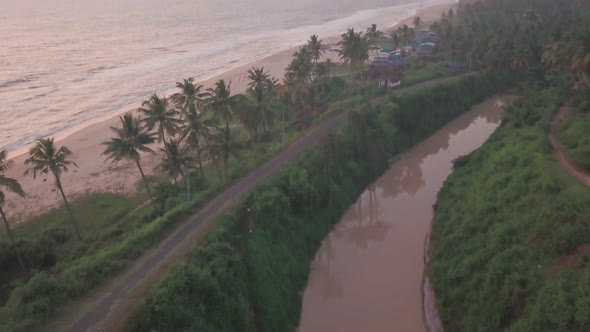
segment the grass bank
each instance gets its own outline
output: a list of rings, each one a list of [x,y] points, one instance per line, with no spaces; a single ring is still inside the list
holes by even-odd
[[[564,147],[569,158],[585,172],[590,174],[590,98],[588,98],[590,90],[586,89],[578,94],[580,96],[574,102],[575,111],[565,120],[560,129],[558,138]]]
[[[322,240],[348,207],[370,182],[386,170],[391,157],[410,147],[488,96],[506,88],[512,77],[496,73],[467,77],[454,83],[418,90],[350,114],[350,123],[339,130],[328,139],[264,185],[260,186],[223,217],[218,228],[209,236],[205,244],[194,249],[186,260],[176,265],[137,309],[126,329],[132,331],[210,330],[215,331],[294,331],[298,323],[301,303],[301,292],[307,281],[310,263]]]
[[[522,95],[506,112],[502,125],[479,150],[455,161],[455,172],[449,177],[439,194],[433,228],[431,274],[440,313],[446,329],[452,331],[590,331],[590,258],[587,253],[590,236],[590,191],[579,184],[556,163],[546,137],[549,120],[566,99],[570,81],[539,82],[523,90]]]

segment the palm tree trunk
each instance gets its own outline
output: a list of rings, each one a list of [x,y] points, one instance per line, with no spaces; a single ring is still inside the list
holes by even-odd
[[[197,155],[199,166],[199,170],[202,178],[204,179],[204,173],[202,163],[201,155],[201,151],[199,141],[196,133],[195,136],[195,142],[197,150]]]
[[[219,161],[216,159],[214,159],[214,162],[215,168],[217,172],[219,178],[222,183],[223,181],[223,176],[219,165]]]
[[[23,260],[17,248],[15,239],[9,225],[6,217],[1,207],[0,208],[0,215],[2,216],[5,227],[6,230],[9,236],[16,255],[20,265],[24,272],[25,270],[26,272],[26,268]]]
[[[224,172],[224,176],[226,183],[228,179],[227,170],[227,160],[228,162],[227,158],[224,158],[223,162]]]
[[[153,206],[154,204],[154,198],[151,191],[146,178],[143,171],[141,166],[139,160],[136,160],[136,164],[140,172],[145,186],[148,194],[152,203]]]
[[[80,232],[77,219],[75,217],[72,211],[63,189],[59,176],[56,175],[58,174],[54,174],[55,176],[58,188],[59,189],[65,204],[66,208],[67,211],[71,218],[75,233],[78,240],[82,239],[81,238]]]

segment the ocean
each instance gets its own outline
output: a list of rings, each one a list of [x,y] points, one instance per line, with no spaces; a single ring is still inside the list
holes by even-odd
[[[395,21],[412,15],[418,7],[442,2],[438,0],[296,0],[42,0],[0,0],[0,150],[6,149],[10,152],[28,145],[36,139],[57,134],[129,108],[153,94],[169,92],[178,80],[187,77],[204,80],[228,70],[303,43],[310,35],[329,36],[341,33],[350,27],[366,29],[373,22],[383,29]]]

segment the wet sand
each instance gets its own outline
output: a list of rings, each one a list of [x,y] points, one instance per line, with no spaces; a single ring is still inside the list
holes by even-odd
[[[371,185],[349,209],[334,229],[325,239],[312,264],[308,285],[305,291],[299,332],[320,332],[329,331],[350,332],[365,331],[369,332],[392,331],[409,332],[426,330],[422,307],[422,282],[424,270],[425,239],[431,224],[436,196],[446,178],[452,171],[452,160],[469,153],[481,146],[499,125],[503,112],[494,105],[498,99],[511,100],[503,96],[489,99],[455,120],[397,159],[386,173]]]

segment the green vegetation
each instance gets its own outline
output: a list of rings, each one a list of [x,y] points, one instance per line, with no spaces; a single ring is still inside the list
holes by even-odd
[[[573,101],[574,113],[567,118],[561,126],[558,138],[564,147],[569,158],[586,173],[590,173],[590,113],[588,112],[590,109],[589,89],[584,89],[577,93],[577,97]]]
[[[570,88],[585,86],[588,72],[588,46],[582,42],[587,34],[577,32],[588,27],[589,3],[562,1],[490,0],[459,8],[458,15],[446,15],[435,27],[444,43],[440,51],[446,55],[494,68],[510,68],[528,81],[519,91],[521,97],[506,112],[502,125],[478,151],[454,161],[455,170],[439,193],[433,229],[431,275],[439,309],[446,329],[453,331],[588,331],[590,327],[590,297],[588,255],[586,246],[590,237],[589,210],[590,192],[558,165],[546,137],[550,120],[555,113],[571,96]],[[580,113],[566,123],[560,137],[575,160],[585,166],[586,133],[581,133],[587,122]],[[569,69],[575,84],[558,70],[544,68],[541,60],[547,64]]]
[[[508,110],[503,124],[481,149],[455,162],[455,170],[439,194],[433,233],[431,274],[437,296],[438,306],[446,327],[454,331],[497,331],[507,329],[513,331],[587,331],[590,326],[590,291],[588,283],[590,272],[587,255],[576,256],[576,249],[587,243],[590,236],[590,225],[587,217],[590,212],[590,192],[559,167],[546,140],[546,129],[551,118],[565,98],[566,84],[526,90],[521,98]],[[572,259],[563,259],[572,253]]]
[[[323,238],[361,191],[377,176],[387,169],[389,158],[428,136],[438,128],[490,95],[507,87],[511,82],[512,76],[496,73],[469,77],[453,83],[416,91],[399,98],[383,99],[382,103],[351,113],[349,123],[331,136],[321,147],[312,149],[297,163],[288,167],[266,184],[259,187],[222,218],[220,225],[209,237],[206,244],[195,249],[185,262],[177,264],[137,310],[127,327],[129,331],[211,330],[218,331],[293,331],[298,323],[302,291],[307,280],[309,265]]]
[[[413,69],[408,71],[405,75],[402,81],[401,87],[405,87],[414,85],[428,81],[433,79],[451,76],[457,73],[453,70],[449,68],[443,63],[432,62],[428,62],[423,64],[418,65]],[[415,66],[414,63],[410,65]]]
[[[590,115],[586,112],[579,111],[569,116],[562,126],[559,135],[559,139],[565,148],[568,155],[574,163],[587,173],[590,173]]]

